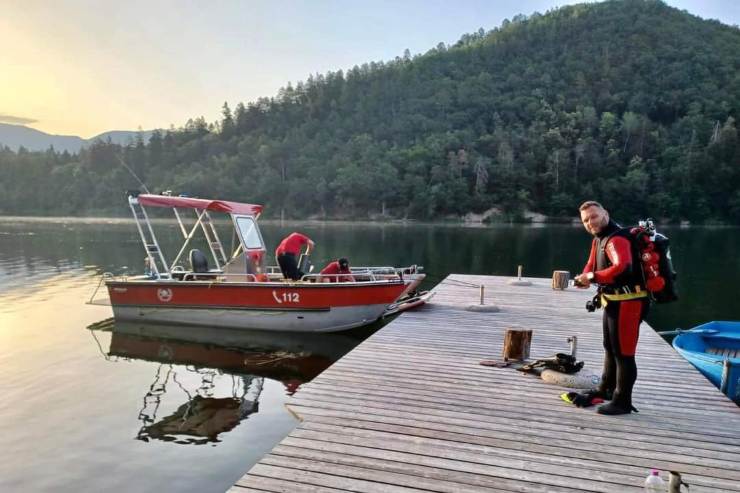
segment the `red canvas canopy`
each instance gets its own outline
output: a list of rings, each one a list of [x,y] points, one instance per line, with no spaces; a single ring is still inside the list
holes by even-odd
[[[144,206],[163,207],[174,207],[198,209],[203,209],[220,212],[236,214],[245,214],[257,216],[261,213],[263,207],[259,205],[227,201],[196,198],[168,196],[164,195],[140,194],[138,197],[138,203]]]

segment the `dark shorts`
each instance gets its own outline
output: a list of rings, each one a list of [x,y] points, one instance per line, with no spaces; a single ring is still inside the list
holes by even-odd
[[[283,274],[284,278],[289,279],[295,280],[299,280],[303,275],[303,273],[299,271],[296,256],[290,253],[285,253],[277,256],[277,261]]]

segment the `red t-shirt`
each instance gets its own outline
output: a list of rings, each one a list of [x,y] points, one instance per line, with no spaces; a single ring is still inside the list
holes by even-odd
[[[326,266],[321,270],[320,274],[324,275],[331,274],[349,274],[352,272],[348,269],[342,269],[340,266],[338,261],[333,261]],[[341,276],[329,276],[328,278],[331,282],[354,281],[354,277],[347,275]]]
[[[307,245],[310,240],[307,236],[296,232],[292,233],[281,242],[277,248],[275,254],[277,256],[286,253],[290,253],[297,256],[300,252],[303,245]]]

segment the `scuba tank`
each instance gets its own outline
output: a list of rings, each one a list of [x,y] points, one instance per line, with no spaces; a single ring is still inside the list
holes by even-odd
[[[630,236],[633,241],[634,248],[640,261],[640,265],[646,289],[650,292],[651,298],[658,303],[664,303],[676,301],[678,297],[675,280],[677,276],[673,267],[668,238],[657,232],[653,221],[649,218],[643,221],[639,221],[638,226],[630,229]]]
[[[301,253],[298,262],[298,269],[300,273],[307,274],[312,272],[314,267],[310,261],[310,255],[306,253]]]

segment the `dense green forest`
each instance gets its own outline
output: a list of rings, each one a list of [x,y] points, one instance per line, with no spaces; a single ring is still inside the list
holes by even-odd
[[[125,147],[101,141],[77,154],[0,150],[0,212],[7,214],[125,214],[124,190],[139,186],[118,160],[126,162],[151,189],[265,204],[267,217],[286,217],[450,219],[496,207],[503,219],[521,218],[526,210],[553,216],[575,216],[578,203],[587,198],[601,200],[619,217],[634,219],[646,215],[674,220],[740,222],[740,146],[737,123],[740,100],[740,29],[699,18],[654,0],[627,0],[563,7],[544,14],[520,15],[492,30],[464,35],[454,46],[441,44],[422,55],[405,54],[391,61],[366,63],[348,70],[308,76],[307,80],[282,88],[275,97],[230,107],[224,103],[220,122],[191,119],[181,128],[155,132],[149,142],[137,141]]]

